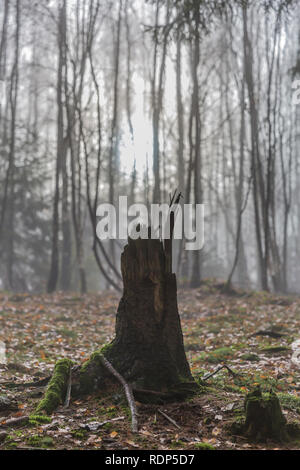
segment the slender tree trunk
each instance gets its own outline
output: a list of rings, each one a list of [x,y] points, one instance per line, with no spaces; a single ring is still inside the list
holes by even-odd
[[[19,52],[20,30],[20,0],[16,0],[15,9],[15,19],[16,23],[15,34],[15,56],[11,75],[10,98],[9,96],[11,116],[10,133],[9,159],[8,174],[8,186],[4,188],[8,193],[7,199],[8,201],[7,227],[6,234],[8,242],[7,255],[7,276],[9,288],[14,289],[14,244],[15,234],[14,230],[15,218],[15,172],[16,132],[16,122],[19,82]]]
[[[182,59],[181,58],[181,38],[179,32],[178,34],[176,45],[177,49],[176,54],[176,91],[177,113],[178,138],[177,151],[177,163],[178,161],[177,175],[178,185],[179,191],[183,191],[184,187],[184,178],[185,174],[184,161],[184,112],[182,100],[182,81],[181,77],[182,73],[181,66]]]
[[[159,203],[161,198],[161,191],[160,146],[159,136],[162,105],[163,97],[163,91],[165,72],[165,68],[167,49],[168,29],[164,34],[161,62],[158,73],[158,82],[156,87],[157,64],[158,54],[158,31],[157,31],[159,15],[160,4],[159,0],[156,1],[156,7],[155,30],[156,28],[155,37],[154,55],[153,66],[152,91],[152,98],[153,114],[152,118],[153,140],[153,170],[154,180],[153,199],[153,203]],[[170,12],[170,1],[167,0],[165,25],[168,25]]]
[[[198,69],[200,58],[200,40],[198,26],[200,25],[199,10],[198,6],[195,4],[195,20],[196,24],[192,67],[193,83],[193,93],[192,97],[194,110],[193,118],[194,122],[194,133],[195,137],[194,154],[194,203],[197,204],[202,203],[202,182],[201,178],[202,166],[201,141],[201,128],[199,94]],[[201,283],[201,252],[197,250],[198,251],[193,252],[193,262],[191,279],[190,283],[191,287],[199,287]]]
[[[64,0],[63,5],[59,9],[58,38],[59,55],[58,58],[57,83],[57,151],[56,158],[55,181],[55,189],[53,205],[52,230],[52,239],[51,260],[50,271],[47,286],[47,291],[50,293],[55,291],[57,285],[59,273],[59,210],[60,190],[59,185],[60,177],[63,155],[65,151],[66,142],[64,136],[63,102],[62,100],[63,74],[63,70],[65,58],[64,50],[66,23],[66,4]]]
[[[264,199],[264,195],[265,193],[260,159],[259,146],[258,115],[255,101],[253,75],[253,58],[251,41],[249,40],[247,21],[247,5],[243,3],[243,21],[244,43],[244,56],[245,76],[248,92],[250,108],[251,128],[251,142],[252,164],[253,190],[253,195],[255,215],[255,225],[257,246],[259,265],[258,264],[261,283],[263,289],[268,291],[268,282],[267,261],[263,249],[263,245],[261,225],[261,218],[264,214],[260,215],[260,206],[259,201]]]

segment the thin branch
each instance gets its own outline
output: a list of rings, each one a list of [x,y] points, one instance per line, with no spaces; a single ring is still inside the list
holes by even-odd
[[[117,378],[117,379],[122,385],[124,389],[127,400],[131,411],[132,425],[132,432],[136,433],[138,432],[137,411],[135,402],[131,386],[127,383],[123,377],[119,374],[109,361],[102,355],[100,355],[100,359],[102,363],[109,371],[113,375]]]
[[[223,366],[218,367],[215,371],[207,375],[205,375],[202,379],[203,381],[208,380],[208,379],[216,374],[221,370],[225,368],[227,369],[230,374],[234,377],[238,376],[239,374],[233,371],[230,367],[226,365],[221,365]]]
[[[179,425],[176,422],[176,421],[171,418],[165,413],[161,410],[159,408],[157,411],[171,423],[176,427],[179,429],[181,429]]]

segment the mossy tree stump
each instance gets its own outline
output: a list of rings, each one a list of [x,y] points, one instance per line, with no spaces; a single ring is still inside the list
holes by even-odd
[[[125,248],[121,258],[121,266],[124,285],[124,292],[118,308],[116,323],[116,336],[107,352],[107,357],[126,378],[138,388],[162,391],[178,387],[187,382],[194,383],[184,349],[183,338],[178,310],[176,276],[166,269],[167,260],[162,242],[158,240],[129,239],[129,243]]]
[[[122,297],[117,311],[115,337],[112,342],[93,354],[83,366],[72,368],[72,396],[78,396],[106,388],[116,381],[103,365],[103,356],[110,362],[115,369],[132,387],[135,397],[140,401],[150,402],[176,400],[195,393],[199,388],[193,378],[185,355],[182,332],[178,310],[176,277],[171,268],[170,242],[141,238],[134,240],[129,238],[128,242],[121,256],[121,268],[124,287]],[[59,384],[59,401],[66,386],[65,382]],[[47,411],[45,405],[46,396],[39,409]]]
[[[246,416],[243,434],[254,440],[260,441],[264,441],[269,438],[278,441],[283,441],[288,439],[288,436],[286,428],[286,419],[283,415],[278,397],[273,391],[263,395],[259,387],[258,387],[246,396],[245,403],[245,410]]]
[[[133,387],[135,393],[141,401],[146,395],[136,390],[145,390],[164,393],[176,396],[192,393],[197,387],[191,373],[184,349],[183,338],[178,310],[176,277],[168,268],[168,262],[163,244],[160,240],[142,239],[133,240],[129,238],[128,242],[121,256],[121,266],[124,288],[122,297],[117,311],[115,339],[101,351],[117,370]],[[86,379],[90,374],[95,376],[95,365],[97,358],[97,353],[89,365],[87,364],[80,382],[83,390],[86,385]]]

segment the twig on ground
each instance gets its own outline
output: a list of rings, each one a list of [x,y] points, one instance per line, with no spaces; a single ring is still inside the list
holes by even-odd
[[[35,381],[24,383],[18,383],[7,381],[9,382],[0,382],[0,386],[8,387],[13,388],[18,388],[37,387],[46,386],[50,380],[52,376],[49,376],[39,381]]]
[[[119,374],[109,361],[102,355],[100,357],[102,363],[111,373],[113,375],[117,378],[122,385],[124,389],[127,400],[131,411],[132,425],[132,430],[135,434],[136,433],[138,432],[137,411],[135,402],[131,386],[127,383],[123,377]]]
[[[161,410],[159,408],[157,411],[171,423],[176,427],[179,429],[181,429],[179,425],[176,422],[176,421],[171,418],[165,413]]]
[[[0,422],[0,426],[16,426],[26,424],[29,420],[29,416],[27,415],[19,417],[5,419]]]
[[[285,335],[281,333],[276,332],[269,330],[260,330],[250,335],[249,337],[262,336],[268,336],[272,338],[280,338],[287,335]]]
[[[221,365],[223,366],[218,367],[215,371],[202,377],[202,380],[207,380],[211,377],[213,376],[221,370],[225,368],[226,369],[227,369],[230,374],[235,377],[241,375],[233,371],[230,367],[226,365]]]
[[[121,417],[112,418],[112,419],[101,422],[92,422],[78,425],[80,426],[78,427],[85,429],[89,431],[95,432],[106,424],[109,423],[116,421],[122,420],[126,417],[122,416],[119,416]]]

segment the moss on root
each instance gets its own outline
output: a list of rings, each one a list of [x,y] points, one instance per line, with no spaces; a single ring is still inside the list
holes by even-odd
[[[96,392],[100,386],[102,390],[109,384],[114,380],[111,374],[103,365],[102,358],[103,356],[110,361],[119,373],[121,366],[112,343],[106,344],[100,349],[93,352],[88,360],[81,366],[79,374],[79,382],[73,389],[75,395],[81,395]]]
[[[79,377],[79,394],[85,394],[90,393],[96,391],[99,385],[101,380],[101,376],[103,376],[103,366],[101,361],[101,357],[103,354],[103,348],[92,353],[90,357],[82,366],[80,370]]]
[[[35,414],[37,415],[45,413],[46,414],[51,414],[62,402],[65,395],[68,380],[70,372],[70,368],[72,367],[72,361],[69,359],[62,359],[57,362],[54,368],[53,374],[46,391],[44,398],[40,402],[35,410]]]
[[[157,387],[147,387],[144,383],[145,378],[131,380],[132,372],[128,366],[124,374],[124,369],[127,364],[133,363],[128,356],[123,354],[123,358],[113,342],[105,345],[100,349],[92,353],[90,357],[80,368],[77,382],[72,384],[72,396],[80,396],[96,392],[99,388],[104,389],[111,386],[112,382],[116,380],[107,369],[103,366],[102,357],[106,357],[116,370],[132,385],[135,398],[139,401],[145,403],[160,403],[171,402],[175,400],[183,400],[201,392],[202,388],[194,381],[178,375],[178,382],[169,387],[160,388],[161,377],[156,377],[157,381]]]

